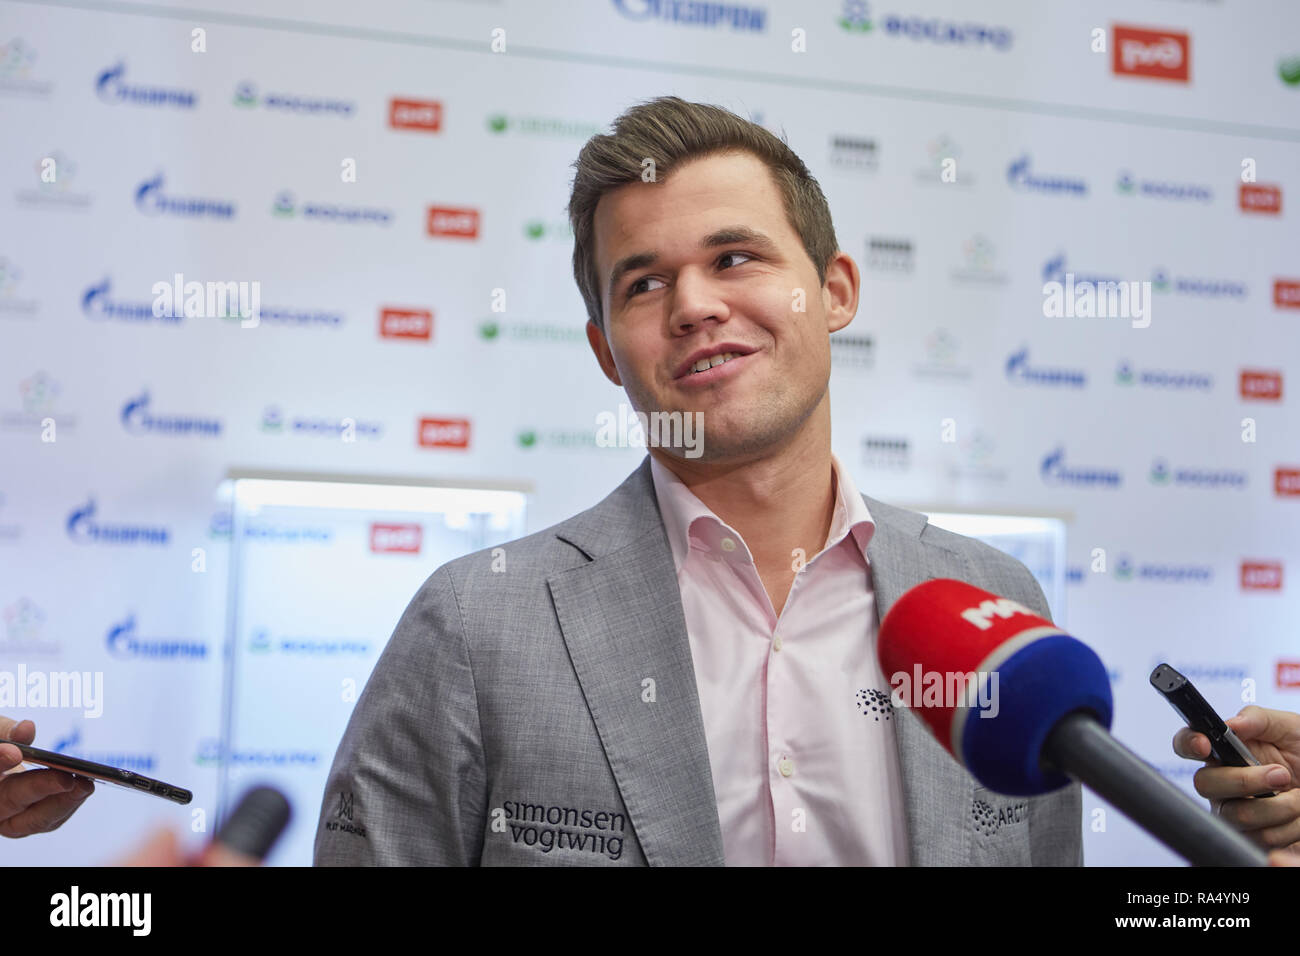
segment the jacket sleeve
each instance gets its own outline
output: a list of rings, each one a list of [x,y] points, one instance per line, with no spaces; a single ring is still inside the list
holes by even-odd
[[[445,565],[433,573],[407,607],[359,697],[333,761],[323,797],[314,846],[313,865],[478,865],[484,832],[486,774],[476,691],[458,600],[449,566]]]

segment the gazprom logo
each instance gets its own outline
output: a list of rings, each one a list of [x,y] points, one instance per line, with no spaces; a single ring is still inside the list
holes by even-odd
[[[1026,346],[1008,356],[1004,370],[1008,381],[1018,384],[1080,388],[1086,387],[1087,375],[1083,370],[1077,369],[1059,368],[1055,369],[1034,367],[1029,364],[1029,352]]]
[[[93,320],[113,319],[132,322],[157,322],[175,325],[182,321],[183,314],[155,316],[152,302],[118,302],[111,297],[111,280],[106,276],[101,282],[88,287],[81,297],[81,308],[86,317]]]
[[[1059,281],[1063,279],[1066,271],[1066,257],[1063,252],[1050,259],[1044,264],[1042,271],[1042,278],[1044,282],[1056,280]]]
[[[71,540],[80,543],[119,545],[133,545],[137,544],[161,546],[169,545],[171,536],[169,529],[160,526],[118,525],[99,524],[95,519],[97,507],[94,498],[88,498],[86,503],[70,513],[66,523],[66,531]]]
[[[1117,276],[1085,273],[1075,270],[1068,269],[1068,259],[1065,252],[1061,252],[1046,260],[1043,266],[1041,277],[1043,282],[1065,282],[1068,271],[1073,277],[1073,282],[1077,285],[1088,283],[1095,285],[1103,285],[1107,283],[1120,283],[1124,280]]]
[[[55,752],[74,756],[124,769],[140,772],[147,772],[155,770],[157,763],[156,755],[139,752],[124,753],[112,752],[88,752],[81,749],[81,728],[74,728],[72,732],[61,738],[57,738],[51,749]]]
[[[1007,183],[1014,189],[1085,197],[1088,193],[1088,186],[1085,180],[1073,176],[1037,174],[1033,170],[1030,156],[1026,153],[1015,159],[1007,166]]]
[[[156,434],[172,436],[182,436],[195,435],[203,437],[220,437],[222,430],[222,421],[215,419],[206,419],[190,416],[167,415],[154,415],[149,408],[151,400],[149,392],[145,390],[125,403],[121,413],[121,422],[127,432],[135,434]]]
[[[135,614],[129,614],[124,620],[111,626],[106,636],[106,646],[112,656],[122,659],[182,659],[201,660],[207,657],[207,646],[200,642],[177,639],[143,639],[137,636]]]
[[[1122,484],[1122,474],[1114,469],[1066,467],[1064,446],[1059,446],[1044,456],[1040,466],[1040,476],[1044,483],[1051,485],[1094,486],[1116,488]]]
[[[725,25],[736,31],[763,32],[766,26],[767,12],[765,8],[718,2],[681,2],[677,0],[613,0],[614,5],[620,14],[632,20],[660,20],[676,24],[717,28]]]
[[[125,103],[149,107],[169,107],[185,109],[192,109],[197,106],[198,96],[195,91],[175,88],[141,86],[129,84],[125,80],[126,68],[123,60],[103,71],[96,77],[95,92],[101,101],[112,104]]]
[[[140,183],[135,192],[134,201],[136,208],[144,214],[153,216],[164,215],[198,218],[234,219],[236,210],[234,203],[228,200],[214,199],[199,197],[172,197],[164,192],[165,179],[161,172],[157,175]]]

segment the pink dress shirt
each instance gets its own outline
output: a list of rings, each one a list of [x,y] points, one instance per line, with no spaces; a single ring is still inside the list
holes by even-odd
[[[909,851],[890,688],[876,660],[877,617],[867,547],[876,527],[851,478],[832,454],[836,504],[827,540],[820,553],[806,558],[778,619],[742,536],[714,515],[671,471],[651,456],[654,486],[675,563],[702,712],[727,865],[908,865]]]

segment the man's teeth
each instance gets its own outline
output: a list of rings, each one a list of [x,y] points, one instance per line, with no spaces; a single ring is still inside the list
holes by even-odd
[[[719,365],[733,358],[739,357],[739,353],[728,352],[708,358],[702,359],[692,367],[692,374],[708,370],[712,367]]]

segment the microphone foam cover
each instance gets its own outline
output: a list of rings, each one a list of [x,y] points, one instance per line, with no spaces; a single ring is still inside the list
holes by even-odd
[[[894,603],[880,628],[878,655],[883,672],[891,683],[893,704],[910,708],[926,722],[936,739],[987,788],[1008,795],[1034,795],[1058,789],[1069,782],[1068,776],[1039,766],[1044,739],[1063,716],[1076,711],[1089,711],[1108,729],[1114,713],[1109,678],[1095,652],[1025,606],[960,581],[936,578],[911,589]]]

